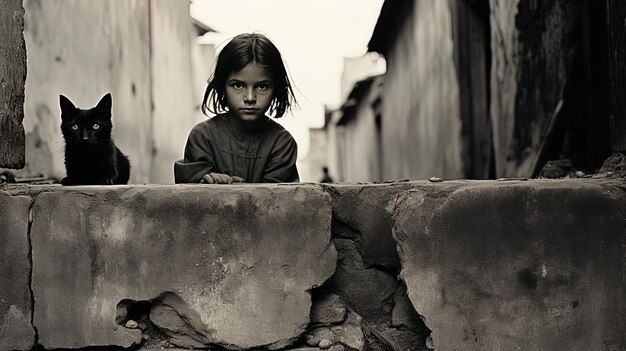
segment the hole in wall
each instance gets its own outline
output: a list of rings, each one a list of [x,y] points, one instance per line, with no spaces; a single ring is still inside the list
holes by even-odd
[[[186,348],[206,348],[214,345],[210,337],[214,331],[202,324],[200,315],[195,311],[177,294],[173,292],[164,292],[155,298],[148,300],[123,299],[117,304],[115,322],[122,327],[141,330],[144,340],[142,347],[164,348],[176,346]]]

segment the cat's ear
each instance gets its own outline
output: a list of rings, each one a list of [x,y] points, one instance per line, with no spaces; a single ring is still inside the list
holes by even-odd
[[[98,103],[96,107],[98,109],[102,111],[111,111],[112,103],[111,93],[106,93],[108,94],[104,95]]]
[[[60,95],[59,97],[61,112],[62,116],[67,115],[72,113],[77,110],[76,109],[75,105],[66,97],[64,95]]]

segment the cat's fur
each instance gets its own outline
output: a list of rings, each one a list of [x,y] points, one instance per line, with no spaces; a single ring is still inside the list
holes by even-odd
[[[78,108],[66,97],[60,94],[61,120],[62,118],[61,128],[65,143],[65,162],[67,177],[62,180],[62,185],[95,185],[128,184],[130,172],[130,164],[128,159],[115,145],[111,137],[112,127],[111,115],[112,99],[110,93],[106,93],[94,108],[84,110]]]

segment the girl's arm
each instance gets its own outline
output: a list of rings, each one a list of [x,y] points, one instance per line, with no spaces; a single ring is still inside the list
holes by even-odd
[[[205,175],[215,172],[213,152],[210,143],[209,137],[205,130],[198,125],[192,129],[188,138],[185,148],[184,159],[175,162],[174,167],[175,183],[200,183]]]
[[[267,183],[292,182],[299,182],[299,175],[296,167],[297,153],[297,144],[291,135],[285,130],[280,133],[264,171],[262,182]]]

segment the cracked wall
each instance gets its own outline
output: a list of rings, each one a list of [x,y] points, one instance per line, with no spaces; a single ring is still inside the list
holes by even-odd
[[[460,188],[443,198],[437,198],[422,189],[413,189],[402,194],[390,210],[394,219],[394,236],[397,240],[403,269],[401,277],[407,283],[410,300],[429,326],[435,350],[466,349],[500,349],[553,350],[557,349],[612,350],[624,349],[625,344],[625,282],[623,278],[625,234],[624,219],[624,195],[619,188],[621,181],[611,185],[577,180],[477,183]]]
[[[383,350],[394,345],[403,350],[426,350],[426,339],[430,332],[408,300],[405,285],[397,278],[401,268],[395,242],[392,235],[392,219],[386,210],[387,204],[404,191],[420,186],[413,183],[401,182],[390,184],[351,184],[326,186],[333,199],[333,219],[332,232],[333,240],[338,252],[338,260],[336,272],[324,287],[342,297],[364,319],[368,345],[371,350]]]
[[[0,189],[0,270],[0,349],[29,350],[34,345],[45,348],[81,348],[89,346],[145,347],[174,345],[189,348],[219,345],[234,349],[285,349],[292,345],[336,343],[369,350],[425,350],[514,348],[551,349],[562,345],[620,349],[625,345],[626,316],[626,258],[622,250],[626,246],[624,181],[618,180],[580,180],[552,181],[500,181],[406,182],[383,184],[195,186],[79,187],[3,185]],[[313,305],[312,301],[330,301],[328,309]]]
[[[7,209],[22,201],[21,212],[11,213],[11,218],[21,219],[24,225],[9,228],[2,250],[12,250],[13,236],[22,236],[24,247],[22,266],[8,261],[8,270],[21,274],[26,279],[9,281],[23,290],[24,296],[3,295],[12,300],[11,305],[22,302],[25,325],[37,328],[37,343],[46,348],[78,348],[90,346],[111,346],[128,347],[142,342],[142,330],[119,324],[119,303],[125,299],[137,301],[157,299],[173,309],[193,331],[201,335],[200,342],[225,346],[235,349],[267,348],[278,349],[290,344],[302,334],[308,324],[311,301],[310,290],[322,284],[335,270],[336,250],[330,242],[331,209],[329,196],[317,186],[249,186],[237,187],[196,187],[192,186],[132,187],[13,187],[14,191],[2,195]],[[34,201],[30,234],[32,245],[32,289],[34,297],[34,316],[31,326],[26,232],[31,196]],[[2,328],[17,330],[15,324],[5,322],[14,313],[7,305]],[[172,325],[167,313],[156,315],[169,318],[162,325]],[[30,349],[22,344],[15,344],[14,349]]]

